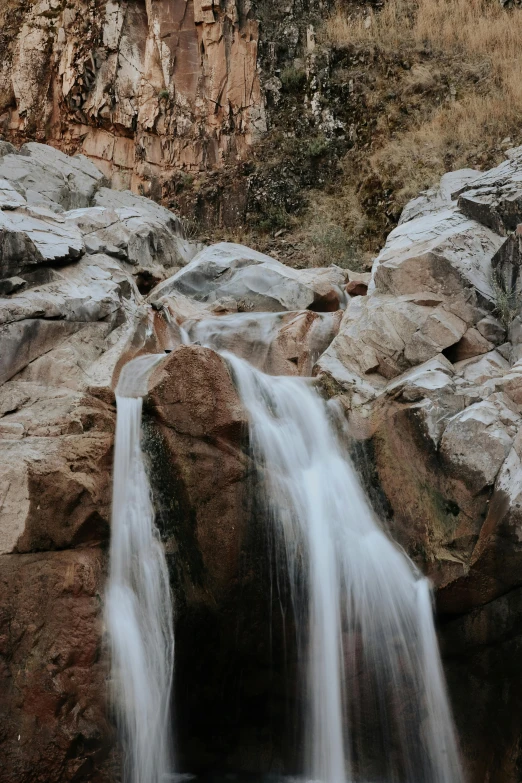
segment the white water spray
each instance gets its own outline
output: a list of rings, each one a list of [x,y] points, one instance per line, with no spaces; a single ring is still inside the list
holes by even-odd
[[[147,392],[147,380],[152,369],[164,356],[141,356],[124,367],[117,390],[117,419],[114,470],[113,503],[109,578],[106,596],[106,621],[110,643],[112,690],[124,746],[124,783],[164,783],[168,779],[172,763],[170,745],[170,701],[174,656],[173,613],[167,565],[163,548],[155,525],[151,494],[141,447],[142,396]]]
[[[434,629],[429,583],[416,572],[412,564],[379,527],[349,459],[340,446],[322,400],[307,381],[296,378],[267,376],[232,354],[225,353],[250,419],[251,443],[255,459],[264,477],[266,508],[288,572],[300,649],[306,660],[307,709],[306,742],[308,756],[305,775],[323,783],[377,780],[389,783],[460,783],[462,776]]]

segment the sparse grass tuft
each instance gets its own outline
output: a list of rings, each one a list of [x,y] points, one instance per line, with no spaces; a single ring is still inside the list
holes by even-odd
[[[502,277],[498,272],[494,272],[492,276],[492,283],[495,299],[495,312],[502,324],[507,330],[512,322],[518,314],[520,307],[520,303],[515,291],[507,291]]]

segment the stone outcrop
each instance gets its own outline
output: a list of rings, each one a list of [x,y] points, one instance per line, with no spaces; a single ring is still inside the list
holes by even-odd
[[[518,602],[521,583],[520,512],[522,397],[520,309],[519,184],[522,177],[522,149],[511,151],[505,164],[482,174],[468,170],[445,175],[440,185],[411,202],[374,263],[367,297],[351,298],[338,334],[315,367],[326,390],[343,404],[367,461],[366,472],[370,493],[388,515],[392,533],[435,584],[438,610],[442,618],[441,636],[464,754],[472,780],[515,781],[518,777],[520,726],[517,716],[521,692],[517,664],[522,635]],[[490,715],[498,716],[499,733],[491,731]],[[511,693],[507,702],[500,693]]]
[[[240,245],[225,242],[203,249],[184,269],[155,289],[155,297],[163,297],[174,291],[193,298],[197,301],[213,304],[224,299],[234,299],[237,311],[281,312],[307,309],[326,312],[339,310],[345,298],[342,288],[345,282],[345,275],[342,269],[333,266],[323,269],[295,270],[270,257]]]

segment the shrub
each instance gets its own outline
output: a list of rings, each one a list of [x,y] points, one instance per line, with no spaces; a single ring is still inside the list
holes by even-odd
[[[307,80],[306,71],[291,66],[284,69],[281,74],[281,81],[283,90],[288,93],[296,93],[303,89]]]

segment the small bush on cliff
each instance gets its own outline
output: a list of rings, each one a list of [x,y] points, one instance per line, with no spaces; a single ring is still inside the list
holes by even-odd
[[[291,66],[284,69],[281,74],[281,81],[283,90],[288,93],[296,93],[303,89],[306,83],[307,78],[306,73],[303,69],[301,69]]]

